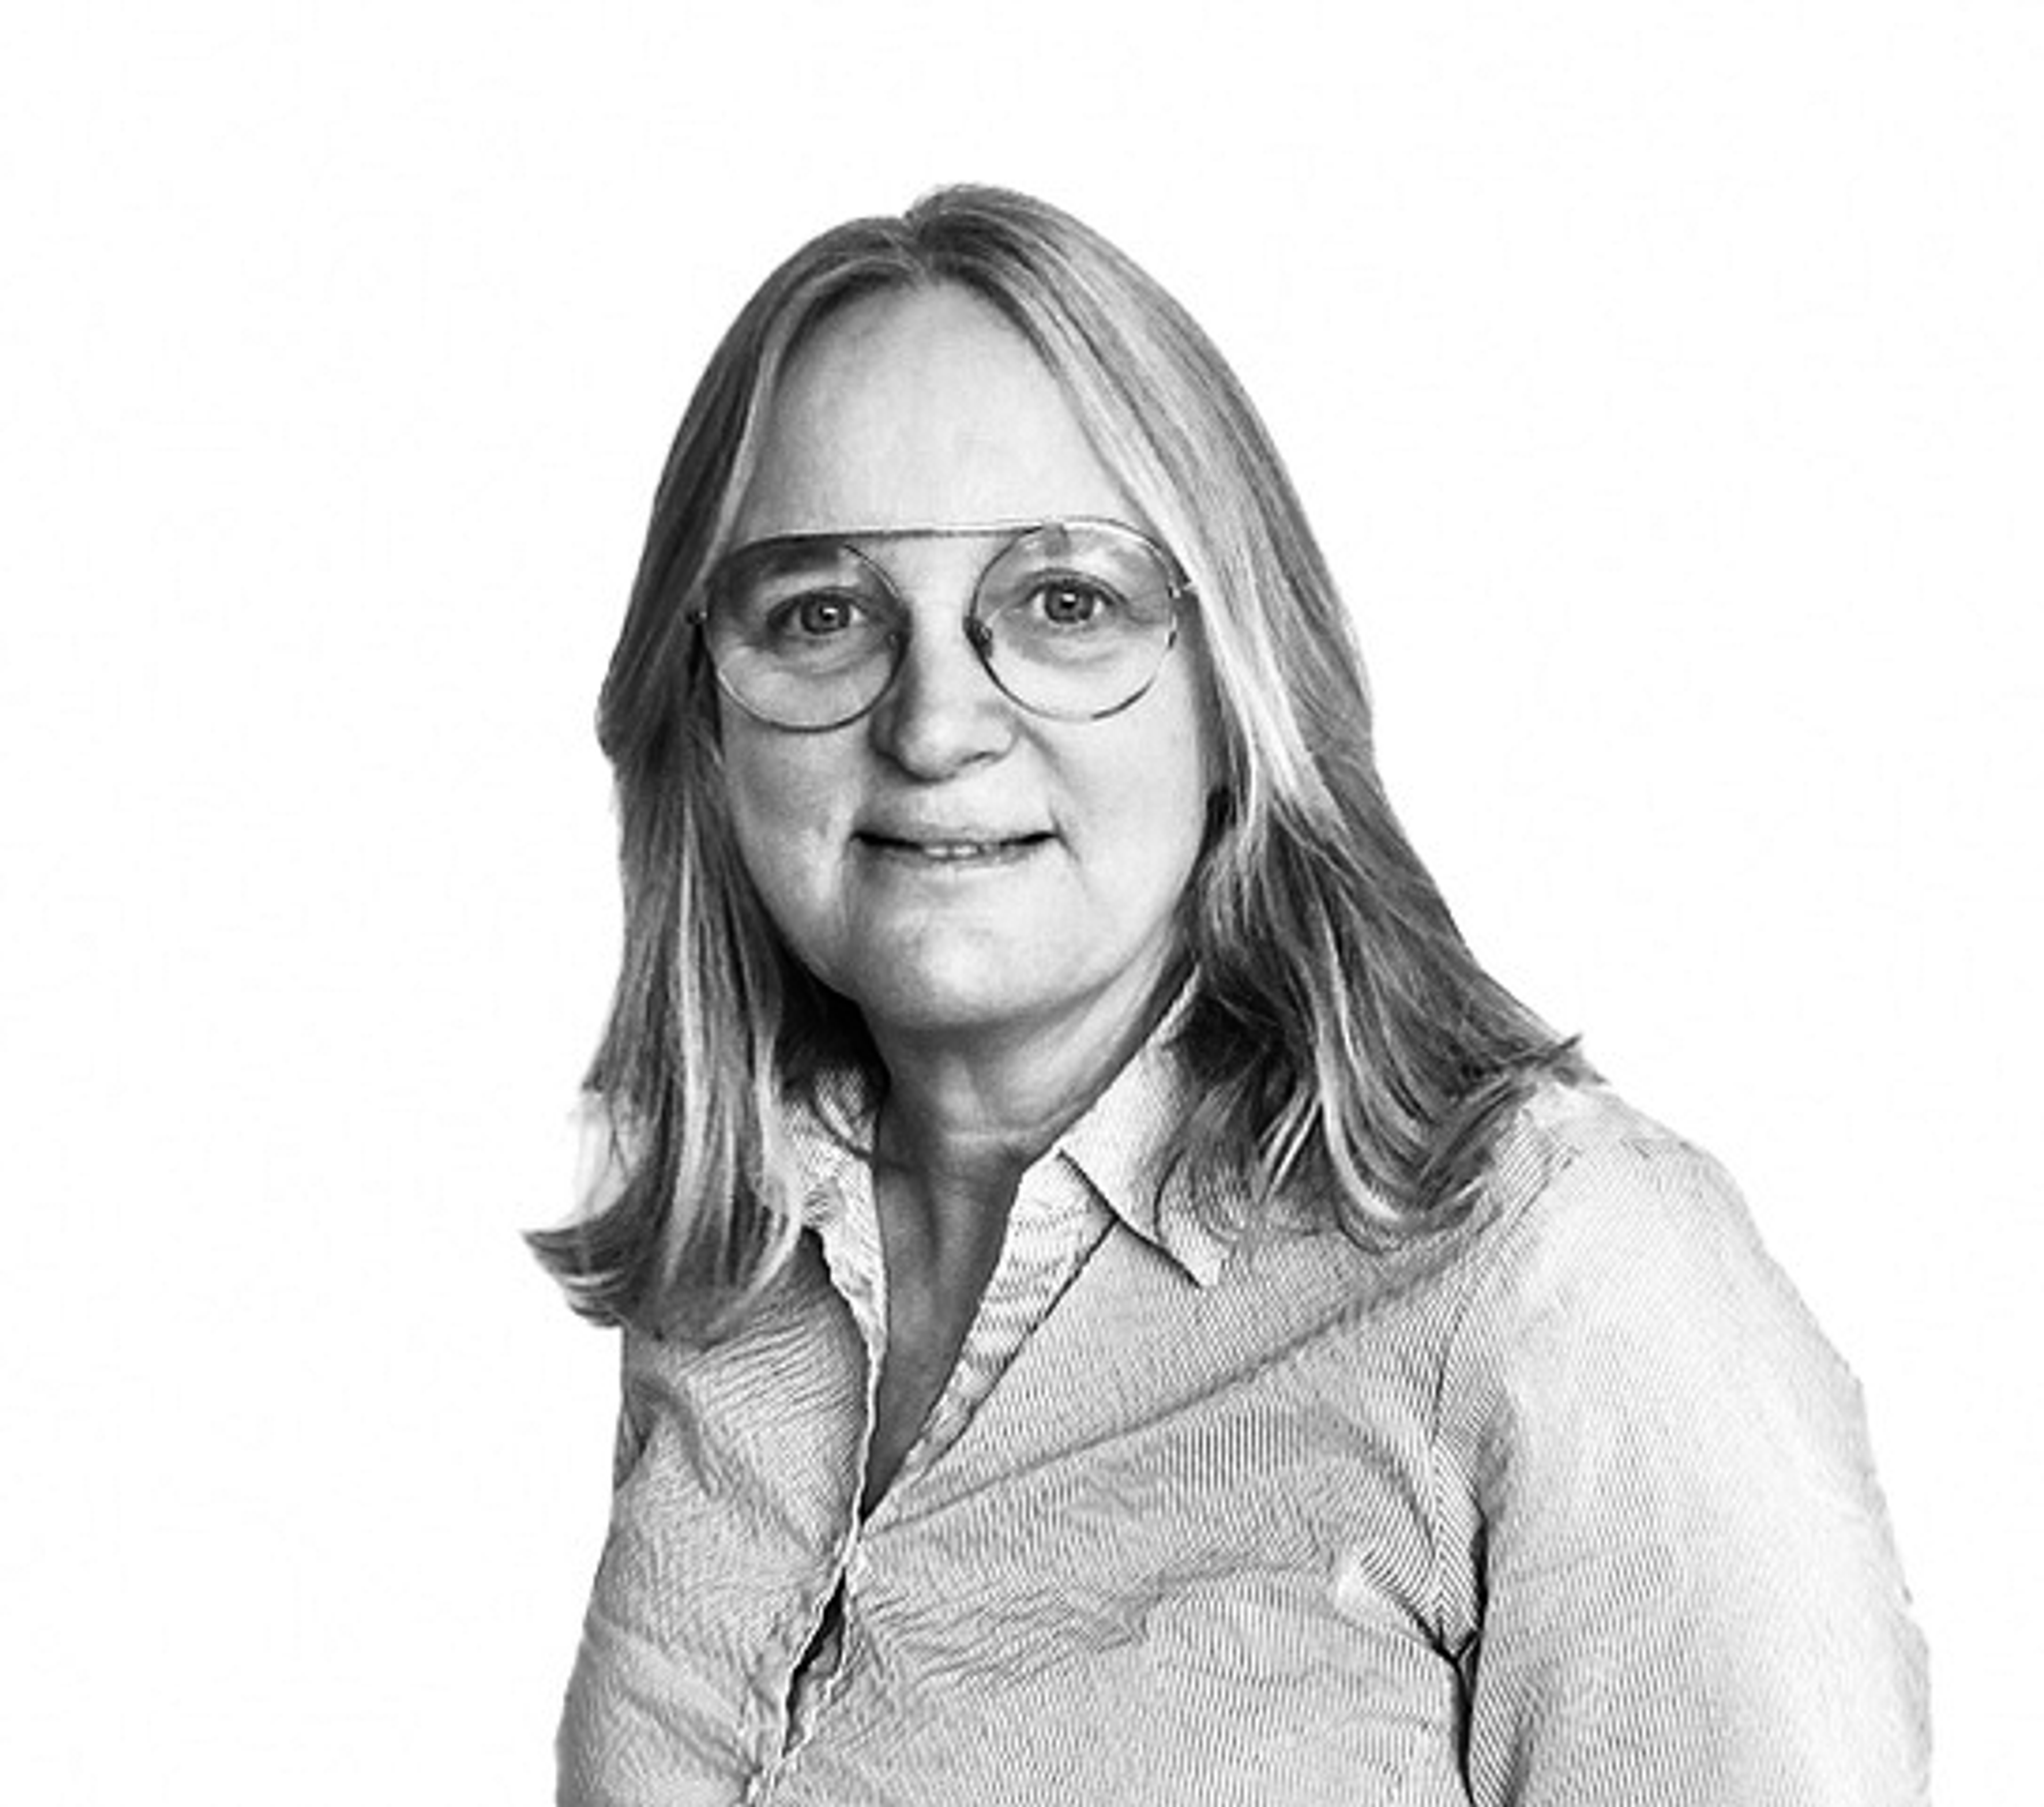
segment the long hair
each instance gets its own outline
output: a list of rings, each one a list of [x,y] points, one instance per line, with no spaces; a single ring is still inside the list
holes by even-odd
[[[1184,919],[1192,992],[1177,1046],[1197,1082],[1179,1151],[1200,1209],[1219,1228],[1247,1228],[1282,1194],[1362,1242],[1390,1240],[1450,1219],[1474,1196],[1501,1124],[1542,1076],[1585,1077],[1579,1055],[1481,970],[1395,818],[1375,770],[1367,685],[1355,636],[1281,463],[1238,381],[1198,326],[1153,280],[1100,236],[1054,208],[1010,191],[966,186],[935,191],[900,217],[853,221],[813,239],[769,276],[724,337],[694,394],[664,467],[627,615],[601,694],[598,737],[615,770],[625,905],[624,955],[609,1023],[586,1080],[609,1153],[577,1219],[531,1239],[580,1309],[600,1320],[708,1336],[733,1324],[778,1273],[801,1229],[786,1140],[791,1105],[824,1115],[847,1135],[884,1078],[855,1009],[810,977],[776,933],[736,852],[724,805],[715,689],[689,616],[698,586],[724,548],[758,455],[760,428],[791,358],[839,309],[874,292],[956,283],[989,303],[1024,335],[1062,384],[1102,460],[1178,556],[1193,583],[1216,725],[1220,783]]]

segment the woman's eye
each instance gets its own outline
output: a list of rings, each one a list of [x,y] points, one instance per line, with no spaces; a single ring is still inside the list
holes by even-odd
[[[1097,585],[1075,579],[1061,579],[1041,583],[1033,593],[1032,602],[1045,621],[1056,627],[1080,628],[1099,624],[1113,609],[1117,598]]]
[[[787,601],[776,613],[775,629],[784,636],[815,639],[827,638],[842,633],[855,625],[861,612],[855,601],[840,592],[810,592]]]

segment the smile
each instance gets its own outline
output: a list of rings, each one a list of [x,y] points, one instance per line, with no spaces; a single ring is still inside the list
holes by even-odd
[[[910,840],[868,832],[857,836],[861,845],[870,853],[889,859],[930,866],[964,867],[1012,863],[1050,842],[1050,835],[1039,833],[997,838]]]

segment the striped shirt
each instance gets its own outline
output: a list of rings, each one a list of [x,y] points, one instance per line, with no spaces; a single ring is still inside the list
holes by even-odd
[[[1170,1050],[1153,1042],[1023,1179],[1001,1258],[947,1388],[870,1516],[858,1509],[886,1320],[885,1275],[867,1166],[839,1144],[806,1144],[809,1227],[792,1267],[740,1334],[708,1350],[628,1333],[614,1510],[560,1731],[559,1801],[573,1807],[1051,1803],[1685,1807],[1921,1801],[1928,1795],[1926,1665],[1873,1477],[1857,1387],[1757,1240],[1738,1196],[1712,1162],[1598,1087],[1546,1090],[1511,1125],[1478,1207],[1457,1225],[1389,1252],[1282,1224],[1229,1246],[1201,1229],[1166,1159],[1183,1101]]]

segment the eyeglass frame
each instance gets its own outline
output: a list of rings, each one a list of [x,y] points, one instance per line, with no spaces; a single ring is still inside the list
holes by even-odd
[[[905,616],[909,603],[898,582],[885,567],[859,551],[860,543],[924,540],[998,539],[1001,544],[980,568],[960,625],[982,667],[1003,697],[1026,713],[1041,719],[1079,724],[1107,720],[1132,707],[1154,688],[1179,639],[1181,609],[1198,605],[1198,591],[1174,552],[1152,533],[1112,517],[1081,514],[963,524],[809,531],[771,535],[724,550],[710,567],[685,618],[696,630],[694,650],[709,665],[720,692],[748,716],[769,727],[790,733],[823,733],[850,725],[870,714],[893,687],[905,662],[911,633],[905,629],[889,632],[893,656],[886,678],[870,700],[850,714],[819,724],[789,724],[763,713],[740,695],[726,679],[709,645],[709,622],[722,575],[733,560],[765,548],[811,545],[847,550],[875,575]],[[1102,527],[1138,543],[1152,556],[1166,579],[1164,594],[1170,609],[1170,628],[1151,674],[1132,694],[1101,710],[1079,712],[1052,710],[1032,705],[1012,691],[992,662],[993,632],[976,612],[986,575],[1020,540],[1047,528]]]

